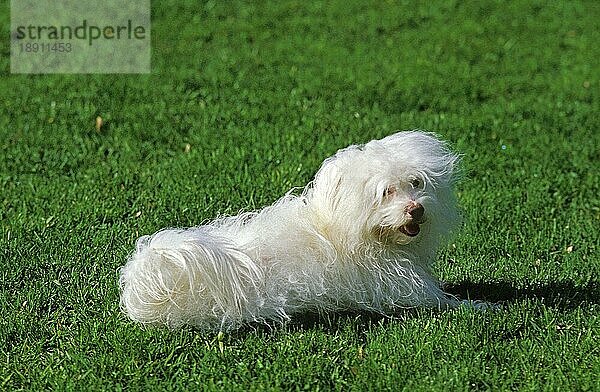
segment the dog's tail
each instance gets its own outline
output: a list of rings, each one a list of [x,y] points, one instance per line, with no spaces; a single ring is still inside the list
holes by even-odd
[[[261,297],[260,293],[263,280],[263,272],[248,256],[239,250],[227,239],[217,236],[202,227],[183,230],[168,229],[138,239],[136,249],[120,272],[121,308],[132,320],[147,324],[165,324],[173,328],[188,324],[207,329],[227,329],[243,322],[257,320]]]

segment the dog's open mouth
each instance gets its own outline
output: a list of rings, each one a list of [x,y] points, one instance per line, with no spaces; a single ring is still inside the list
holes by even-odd
[[[399,230],[406,235],[410,237],[414,237],[418,235],[420,231],[420,227],[418,223],[414,222],[410,222],[400,227]]]

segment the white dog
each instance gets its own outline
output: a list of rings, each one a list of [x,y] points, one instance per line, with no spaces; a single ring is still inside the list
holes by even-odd
[[[247,322],[272,320],[283,321],[296,313],[365,310],[389,314],[401,308],[418,306],[436,308],[459,305],[459,301],[445,294],[429,271],[440,242],[455,224],[457,216],[452,189],[453,179],[458,157],[432,134],[418,131],[400,132],[364,145],[345,148],[325,160],[314,179],[299,196],[288,194],[274,204],[259,211],[219,219],[207,225],[185,229],[168,229],[138,239],[136,250],[120,273],[121,307],[132,320],[147,324],[166,324],[172,328],[186,324],[213,330],[236,328]]]

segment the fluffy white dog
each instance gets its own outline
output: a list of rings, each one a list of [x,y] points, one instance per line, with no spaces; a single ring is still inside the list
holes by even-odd
[[[417,131],[400,132],[359,146],[354,145],[341,150],[324,162],[313,180],[300,195],[287,194],[273,205],[256,212],[218,219],[207,225],[185,229],[168,229],[138,239],[136,250],[120,272],[121,307],[131,319],[146,324],[164,324],[175,328],[187,324],[201,328],[215,330],[236,328],[247,322],[272,320],[283,321],[296,313],[365,310],[389,314],[401,308],[421,306],[434,308],[454,306],[460,302],[444,293],[430,271],[439,243],[455,224],[457,216],[452,189],[453,178],[458,158],[433,134]]]

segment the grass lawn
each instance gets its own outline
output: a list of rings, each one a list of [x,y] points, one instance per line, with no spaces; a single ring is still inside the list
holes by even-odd
[[[370,6],[361,1],[199,2],[183,1],[152,1],[152,75],[11,75],[8,38],[0,43],[0,390],[32,389],[231,390],[600,390],[600,27],[600,1],[373,2]],[[463,155],[464,177],[457,190],[464,217],[463,228],[441,252],[435,269],[451,293],[505,303],[499,311],[480,312],[461,309],[445,312],[409,311],[389,320],[367,315],[334,315],[320,320],[300,320],[282,327],[252,329],[221,335],[185,330],[144,329],[126,319],[119,310],[117,277],[138,236],[169,226],[193,226],[221,214],[232,214],[270,204],[292,187],[306,185],[323,159],[343,147],[414,127],[436,131]],[[1,9],[0,26],[5,38],[9,36],[9,13],[7,4]],[[94,126],[97,115],[107,122],[98,133]]]

